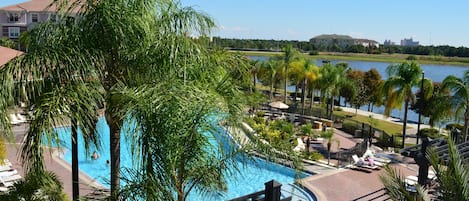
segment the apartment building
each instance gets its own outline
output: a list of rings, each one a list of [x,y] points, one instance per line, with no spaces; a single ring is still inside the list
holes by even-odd
[[[28,30],[36,24],[42,22],[49,20],[57,20],[56,10],[56,6],[50,6],[53,0],[30,0],[26,2],[8,6],[0,8],[0,37],[7,37],[15,41],[17,41],[21,33]]]

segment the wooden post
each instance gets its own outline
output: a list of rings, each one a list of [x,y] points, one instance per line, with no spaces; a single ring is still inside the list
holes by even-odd
[[[268,181],[270,182],[265,183],[265,201],[280,201],[281,191],[281,186],[283,185],[274,180]]]

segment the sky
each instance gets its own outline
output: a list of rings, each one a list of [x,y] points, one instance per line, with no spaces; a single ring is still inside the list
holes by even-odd
[[[338,34],[347,35],[357,38],[371,39],[382,43],[387,39],[399,44],[403,38],[411,38],[423,45],[445,45],[469,47],[469,1],[461,0],[328,0],[179,0],[183,6],[190,6],[212,17],[217,24],[217,28],[213,31],[211,35],[227,38],[258,39],[291,40],[306,41],[315,36],[323,34]],[[0,0],[0,7],[25,1],[26,0]]]

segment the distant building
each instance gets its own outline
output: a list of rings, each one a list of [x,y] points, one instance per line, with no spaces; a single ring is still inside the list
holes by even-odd
[[[33,26],[38,23],[43,22],[49,20],[56,20],[57,18],[56,10],[57,10],[55,6],[48,7],[54,0],[30,0],[25,2],[0,8],[0,36],[7,37],[15,41],[17,41],[21,33],[28,30]],[[76,12],[79,9],[75,9]]]
[[[343,48],[347,46],[356,45],[361,45],[367,47],[373,46],[378,47],[379,45],[377,41],[366,39],[356,39],[346,35],[328,34],[324,34],[312,38],[310,39],[310,43],[317,46],[327,46],[327,47],[331,46],[336,45]]]
[[[395,42],[390,41],[392,40],[385,40],[383,44],[385,46],[389,46],[396,45]]]
[[[411,38],[409,39],[405,39],[401,40],[401,41],[400,45],[403,46],[419,46],[419,42],[417,41],[413,41],[413,39]]]

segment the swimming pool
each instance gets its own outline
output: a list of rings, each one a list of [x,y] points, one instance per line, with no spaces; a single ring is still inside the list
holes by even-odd
[[[234,198],[264,189],[264,183],[274,179],[283,184],[282,193],[294,192],[294,194],[301,194],[302,201],[306,199],[302,197],[309,196],[295,187],[287,184],[294,184],[295,176],[302,178],[309,175],[302,173],[295,175],[295,171],[291,169],[281,165],[256,158],[255,160],[244,163],[239,162],[240,173],[233,176],[228,179],[228,193],[215,200],[224,200]],[[91,148],[89,153],[85,153],[84,149],[83,140],[79,138],[79,167],[82,172],[95,179],[104,186],[109,187],[110,172],[110,168],[106,161],[110,160],[109,143],[109,127],[104,118],[100,118],[96,126],[102,140],[101,149],[97,151],[100,156],[97,160],[91,160],[91,154],[96,148]],[[121,167],[131,168],[133,163],[129,145],[125,139],[125,135],[121,135]],[[70,148],[70,136],[71,131],[69,127],[56,128],[62,140],[64,138],[63,147]],[[191,192],[187,200],[205,200],[194,192]],[[71,163],[71,152],[67,151],[62,156],[67,162]],[[314,198],[308,198],[305,200],[314,200]]]

